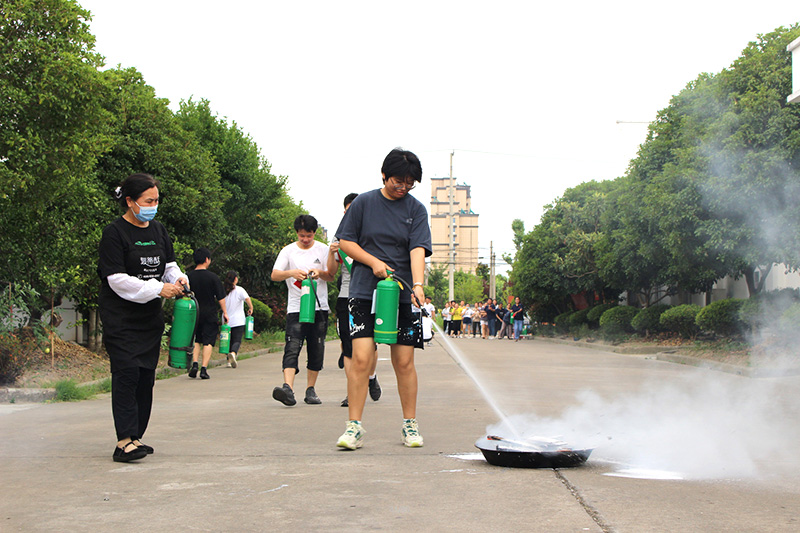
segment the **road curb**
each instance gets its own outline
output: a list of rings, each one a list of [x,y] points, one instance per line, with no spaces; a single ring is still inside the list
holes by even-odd
[[[0,387],[0,403],[40,403],[54,400],[56,397],[56,392],[55,388],[24,388]],[[156,379],[164,379],[186,374],[189,369],[182,369],[172,368],[167,366],[157,369]],[[250,358],[277,352],[283,350],[283,344],[267,348],[239,354]],[[209,368],[221,366],[227,363],[227,358],[212,359],[209,364]],[[94,385],[110,378],[106,377],[101,379],[77,384],[82,387]]]

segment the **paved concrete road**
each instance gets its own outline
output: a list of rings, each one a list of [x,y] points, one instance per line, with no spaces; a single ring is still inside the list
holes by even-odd
[[[344,374],[335,366],[336,344],[328,343],[328,365],[317,386],[323,405],[285,407],[271,399],[271,389],[281,383],[280,353],[242,361],[238,369],[214,368],[207,382],[180,377],[157,382],[154,413],[144,442],[156,447],[155,455],[128,465],[111,462],[114,440],[109,396],[77,403],[7,405],[0,408],[0,531],[360,531],[364,530],[475,531],[795,531],[800,529],[800,464],[793,453],[779,453],[765,443],[769,456],[756,459],[755,470],[746,468],[744,451],[730,457],[732,476],[715,474],[712,480],[683,472],[684,479],[658,479],[660,472],[645,471],[644,478],[611,476],[644,464],[624,463],[629,449],[600,445],[584,467],[556,471],[492,467],[481,459],[473,445],[499,418],[476,386],[438,343],[416,356],[420,383],[418,418],[426,446],[408,450],[400,444],[401,414],[387,348],[381,347],[378,371],[384,393],[379,403],[368,401],[364,423],[367,435],[364,448],[353,452],[336,450],[335,441],[344,429],[347,413],[339,404],[345,390]],[[797,436],[799,378],[755,380],[648,359],[535,341],[512,342],[461,338],[455,342],[463,366],[475,374],[500,410],[508,414],[570,419],[569,412],[586,411],[585,424],[599,424],[601,441],[621,442],[630,434],[654,434],[660,442],[673,437],[657,435],[660,427],[686,432],[653,398],[661,388],[705,403],[732,402],[725,390],[749,390],[752,383],[768,384],[768,401],[783,420],[764,423],[789,424],[779,434]],[[670,399],[668,403],[708,427],[730,424],[718,411],[705,418],[701,406]],[[699,450],[720,445],[714,434],[688,440]],[[740,411],[749,433],[754,431],[753,413]],[[303,391],[306,377],[301,372],[295,387]],[[620,419],[639,431],[620,429]],[[628,407],[631,403],[642,406],[642,413]],[[707,389],[711,399],[694,393]],[[742,437],[731,434],[728,444]]]

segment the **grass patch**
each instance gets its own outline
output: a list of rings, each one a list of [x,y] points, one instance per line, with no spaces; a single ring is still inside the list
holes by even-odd
[[[110,392],[111,388],[111,379],[107,378],[97,382],[83,385],[79,384],[73,379],[66,379],[58,381],[52,385],[56,392],[56,396],[55,401],[79,401],[93,398],[98,394]]]

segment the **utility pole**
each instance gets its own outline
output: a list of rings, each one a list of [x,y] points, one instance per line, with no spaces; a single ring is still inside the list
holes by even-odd
[[[495,255],[493,251],[493,241],[490,241],[490,272],[489,293],[489,297],[494,300],[496,297],[496,290],[495,267]]]
[[[448,284],[449,290],[448,302],[454,300],[454,281],[455,259],[455,225],[454,198],[453,161],[454,151],[451,151],[450,158],[450,173],[449,196],[449,222],[448,226],[449,238],[449,280]]]

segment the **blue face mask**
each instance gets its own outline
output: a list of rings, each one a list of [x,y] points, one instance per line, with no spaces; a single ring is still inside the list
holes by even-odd
[[[153,220],[157,212],[158,205],[150,207],[141,207],[138,203],[134,202],[140,209],[139,213],[134,212],[134,216],[141,222],[147,222]]]

